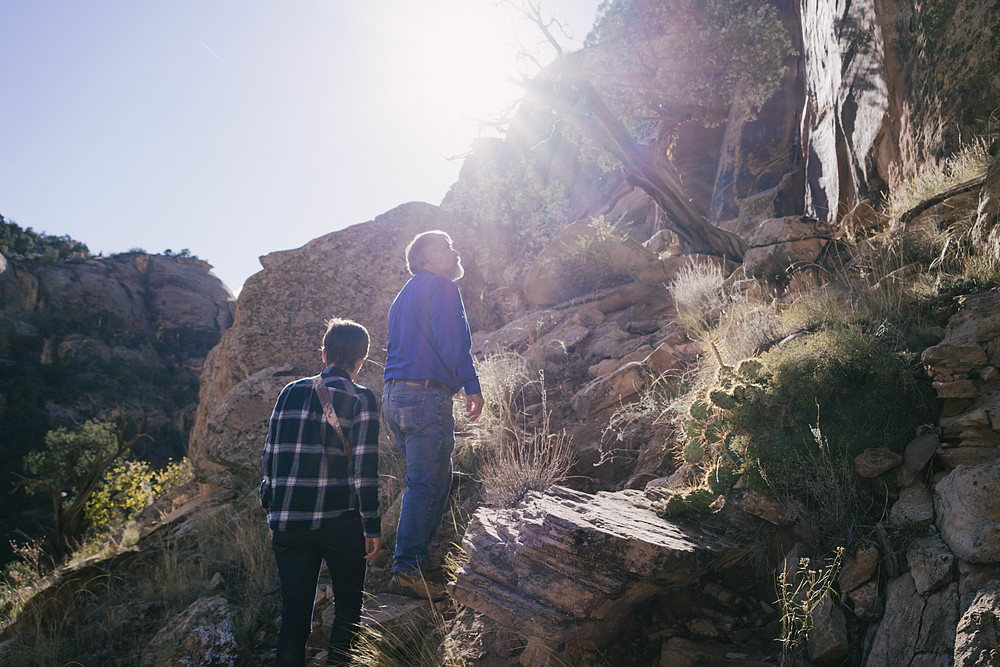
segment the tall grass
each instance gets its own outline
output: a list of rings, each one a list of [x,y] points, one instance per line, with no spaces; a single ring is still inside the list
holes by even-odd
[[[50,589],[26,605],[13,640],[5,649],[2,660],[5,667],[27,667],[74,664],[119,666],[138,664],[143,649],[163,625],[205,594],[215,573],[222,574],[232,611],[234,631],[241,646],[250,646],[260,629],[278,614],[277,573],[269,547],[267,526],[250,496],[190,521],[177,535],[147,538],[139,552],[89,564],[84,585],[67,572],[62,587]]]
[[[575,458],[565,431],[553,434],[543,372],[539,371],[538,386],[541,402],[535,419],[530,419],[519,402],[516,394],[508,391],[517,389],[513,385],[499,392],[504,398],[493,403],[491,419],[495,424],[485,445],[479,468],[479,478],[483,486],[483,499],[486,504],[496,507],[515,507],[529,491],[543,491],[567,478]],[[527,385],[521,385],[522,398]]]
[[[485,402],[483,411],[477,421],[469,422],[465,414],[463,399],[456,398],[456,431],[463,435],[457,440],[455,458],[462,468],[469,473],[477,473],[483,455],[496,443],[507,437],[516,426],[527,401],[536,393],[527,361],[522,355],[507,352],[490,355],[476,363]]]
[[[962,147],[959,152],[940,162],[926,162],[913,178],[900,184],[891,192],[887,204],[887,211],[890,216],[897,219],[904,213],[926,199],[963,182],[981,175],[987,170],[990,159],[988,142],[983,139],[977,139]]]

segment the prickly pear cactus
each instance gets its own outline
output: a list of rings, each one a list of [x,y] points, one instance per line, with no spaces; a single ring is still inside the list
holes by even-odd
[[[705,390],[703,398],[697,400],[692,403],[682,424],[685,441],[682,452],[685,462],[696,463],[709,456],[715,461],[723,457],[728,465],[738,467],[741,461],[739,456],[732,446],[735,438],[726,413],[734,408],[752,392],[762,390],[764,382],[763,365],[758,359],[744,359],[735,368],[720,364],[715,384]]]

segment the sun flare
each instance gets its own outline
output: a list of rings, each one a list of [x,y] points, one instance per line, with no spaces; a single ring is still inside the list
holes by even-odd
[[[498,5],[492,0],[433,0],[422,5],[419,11],[398,16],[395,27],[398,68],[394,84],[411,120],[441,154],[452,155],[465,152],[485,121],[496,119],[520,96],[520,89],[511,81],[517,77],[518,33],[526,28],[511,7]]]

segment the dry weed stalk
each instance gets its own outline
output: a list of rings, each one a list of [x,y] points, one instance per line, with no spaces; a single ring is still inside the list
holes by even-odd
[[[778,575],[778,585],[780,597],[778,601],[782,614],[781,652],[780,659],[782,665],[798,665],[805,650],[809,634],[814,626],[814,614],[827,598],[834,594],[833,587],[839,574],[841,560],[844,549],[838,546],[829,562],[816,569],[812,569],[810,559],[806,558],[800,559],[797,570],[791,572],[784,570]]]
[[[573,454],[566,431],[553,434],[544,381],[544,372],[540,371],[538,381],[541,393],[540,421],[530,425],[528,415],[522,410],[516,410],[516,401],[496,404],[505,412],[496,416],[501,426],[493,432],[495,440],[489,442],[480,467],[480,478],[483,485],[484,502],[495,507],[515,507],[526,493],[533,490],[543,491],[565,479],[573,465]]]

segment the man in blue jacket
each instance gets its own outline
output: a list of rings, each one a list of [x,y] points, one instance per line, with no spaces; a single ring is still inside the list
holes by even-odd
[[[470,353],[471,336],[461,295],[455,282],[464,275],[461,259],[448,234],[434,230],[417,235],[406,249],[407,267],[412,276],[396,297],[389,310],[386,365],[384,375],[383,414],[406,461],[405,485],[397,531],[390,591],[422,598],[439,599],[445,595],[444,587],[425,578],[429,541],[441,523],[449,496],[452,473],[451,458],[455,443],[452,397],[462,389],[466,396],[466,412],[470,421],[478,419],[484,404],[478,376]]]

